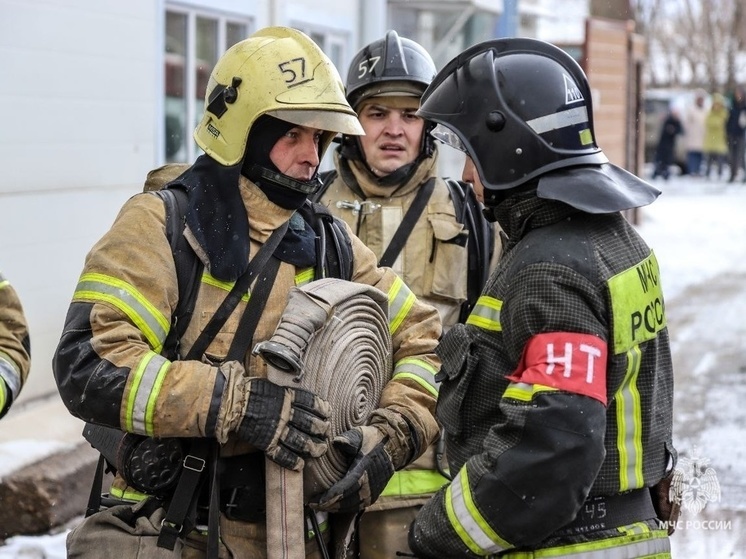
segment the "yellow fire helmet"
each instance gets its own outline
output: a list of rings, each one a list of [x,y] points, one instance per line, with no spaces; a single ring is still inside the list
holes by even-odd
[[[211,74],[206,93],[204,114],[194,133],[194,140],[204,152],[223,165],[231,166],[241,162],[244,156],[249,130],[259,116],[266,114],[291,123],[325,131],[321,138],[320,155],[322,155],[336,134],[359,135],[365,134],[355,112],[347,102],[343,83],[334,65],[312,39],[300,31],[285,27],[269,27],[260,30],[228,49],[218,61]]]

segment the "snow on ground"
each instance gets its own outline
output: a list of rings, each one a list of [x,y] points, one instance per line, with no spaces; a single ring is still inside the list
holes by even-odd
[[[667,305],[681,329],[671,332],[675,354],[696,350],[696,357],[685,370],[687,382],[679,382],[677,368],[677,388],[675,418],[676,445],[683,457],[691,457],[699,444],[701,453],[721,479],[722,500],[712,503],[698,515],[685,510],[676,533],[672,538],[673,557],[677,559],[707,557],[707,559],[746,558],[746,545],[743,540],[746,528],[746,455],[744,450],[746,410],[746,371],[728,368],[722,364],[746,362],[746,215],[746,184],[729,184],[688,177],[673,177],[667,182],[653,183],[664,192],[655,203],[640,211],[638,229],[658,256]],[[56,534],[37,536],[15,536],[0,548],[0,559],[61,559],[65,557],[64,541],[66,530]]]

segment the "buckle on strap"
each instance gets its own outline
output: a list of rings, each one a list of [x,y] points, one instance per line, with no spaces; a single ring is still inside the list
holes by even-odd
[[[192,455],[186,455],[183,461],[183,468],[194,471],[200,473],[204,470],[206,465],[206,461],[202,458]]]

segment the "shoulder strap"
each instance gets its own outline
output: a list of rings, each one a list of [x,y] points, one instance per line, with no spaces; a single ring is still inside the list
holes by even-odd
[[[299,210],[306,222],[310,224],[316,234],[316,245],[317,261],[315,271],[315,278],[332,277],[348,280],[352,278],[353,259],[352,244],[346,229],[340,220],[332,215],[328,208],[318,203],[313,203],[309,201]]]
[[[332,169],[327,171],[319,173],[318,177],[322,184],[320,188],[314,193],[307,198],[313,202],[319,202],[328,188],[331,184],[336,178],[338,173],[336,169]]]
[[[493,224],[486,220],[482,212],[482,208],[471,185],[451,178],[445,178],[454,206],[457,218],[469,232],[467,247],[468,253],[467,300],[462,306],[459,321],[464,322],[480,295],[489,275],[489,269],[494,247],[494,231]]]
[[[288,229],[289,221],[287,221],[275,230],[250,262],[248,268],[237,280],[229,293],[215,312],[210,321],[201,332],[186,356],[185,360],[199,359],[230,316],[243,295],[247,292],[250,285],[259,272],[263,270]]]
[[[413,201],[385,251],[380,260],[379,266],[386,267],[393,265],[411,233],[418,219],[428,202],[434,189],[435,183],[435,178],[430,178],[425,184],[420,187]]]
[[[179,298],[172,319],[172,324],[164,344],[164,355],[172,359],[179,358],[179,342],[191,319],[199,286],[199,278],[203,265],[183,235],[185,224],[185,219],[188,203],[188,196],[185,190],[177,185],[152,192],[161,197],[164,203],[166,215],[166,234],[172,250],[177,276]]]

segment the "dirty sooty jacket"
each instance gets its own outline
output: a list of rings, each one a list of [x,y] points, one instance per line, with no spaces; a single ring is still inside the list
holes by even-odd
[[[671,444],[673,372],[657,258],[621,214],[590,215],[553,200],[516,195],[496,207],[495,214],[511,241],[466,324],[453,326],[437,350],[443,360],[437,416],[446,431],[449,466],[455,478],[422,509],[410,532],[410,546],[419,557],[473,557],[516,552],[550,548],[620,536],[617,528],[580,534],[563,531],[595,496],[614,496],[642,488],[641,495],[663,478],[674,450]],[[653,540],[658,537],[655,523],[648,517],[634,519]]]
[[[266,363],[248,350],[241,366],[234,363],[222,364],[248,300],[244,297],[199,360],[171,362],[161,354],[179,294],[172,250],[164,232],[165,217],[164,204],[159,197],[147,192],[136,194],[125,203],[113,225],[88,254],[70,306],[54,361],[54,372],[63,401],[73,415],[87,421],[151,437],[209,437],[219,440],[223,457],[255,451],[246,443],[238,440],[234,434],[242,418],[243,376],[266,377]],[[377,267],[375,255],[351,234],[353,258],[352,280],[374,286],[389,295],[390,323],[393,345],[394,376],[384,389],[379,407],[396,411],[411,428],[411,440],[421,441],[421,453],[439,432],[434,417],[436,388],[433,378],[440,365],[434,350],[442,328],[436,310],[420,303],[394,272]],[[256,185],[241,177],[238,189],[248,217],[249,250],[252,258],[274,230],[289,219],[293,212],[273,204]],[[302,269],[282,261],[254,336],[252,347],[271,337],[285,308],[289,289],[314,277],[312,268]],[[211,276],[207,267],[202,276],[191,321],[181,341],[181,355],[186,354],[233,285]],[[143,498],[118,477],[111,488],[112,497]],[[204,262],[204,255],[188,228],[184,234]],[[409,441],[401,441],[403,451],[413,450]]]

